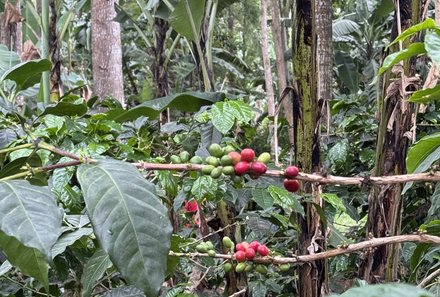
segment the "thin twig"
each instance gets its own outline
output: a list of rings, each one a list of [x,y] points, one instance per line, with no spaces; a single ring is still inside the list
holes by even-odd
[[[53,297],[54,297],[53,295],[40,292],[32,288],[27,286],[27,285],[21,283],[7,276],[4,275],[0,276],[0,277],[0,278],[4,278],[18,285],[24,289],[28,290],[34,293],[42,296]]]
[[[440,245],[440,237],[424,234],[416,234],[412,235],[403,235],[380,238],[374,238],[364,241],[358,243],[350,244],[331,250],[314,254],[306,255],[295,255],[291,257],[270,256],[253,258],[253,262],[263,264],[284,264],[291,263],[295,264],[312,262],[337,256],[356,252],[362,250],[379,246],[400,243],[411,242],[430,243]],[[186,257],[211,257],[206,253],[178,253],[170,251],[169,256]],[[212,257],[229,260],[235,260],[235,256],[230,254],[216,254]]]
[[[229,296],[230,297],[236,297],[241,295],[245,293],[246,293],[247,288],[244,288],[239,291]]]
[[[435,279],[440,276],[440,269],[438,269],[436,270],[430,274],[425,278],[422,280],[418,286],[418,287],[423,288],[427,286],[429,284]]]
[[[198,243],[203,241],[205,239],[210,237],[215,234],[219,233],[225,230],[226,229],[236,226],[242,225],[246,223],[242,221],[236,221],[235,223],[229,224],[219,229],[204,236],[195,241],[188,243],[180,247],[182,248],[188,246],[194,245]]]

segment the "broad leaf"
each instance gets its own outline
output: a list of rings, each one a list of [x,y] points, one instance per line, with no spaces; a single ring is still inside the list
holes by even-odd
[[[427,103],[431,101],[438,100],[440,99],[440,85],[439,85],[432,88],[416,91],[412,94],[408,100],[411,102],[420,103]]]
[[[407,169],[407,173],[418,173],[426,171],[432,164],[440,158],[440,133],[436,133],[427,136],[421,139],[412,146],[409,150],[406,161]]]
[[[122,286],[124,287],[119,287],[110,291],[103,295],[103,297],[145,297],[145,296],[142,291],[135,287],[129,286]]]
[[[274,202],[282,207],[286,210],[292,210],[297,213],[303,215],[301,216],[305,216],[304,209],[295,197],[293,197],[291,193],[290,193],[286,190],[276,186],[272,185],[268,187],[269,194],[274,198]]]
[[[336,51],[335,57],[335,61],[338,71],[338,75],[343,85],[347,88],[353,93],[358,91],[359,88],[358,71],[357,67],[354,62],[352,57],[347,53],[340,51]]]
[[[196,40],[196,36],[193,31],[191,22],[195,27],[196,33],[198,36],[200,29],[201,23],[204,13],[205,4],[205,0],[180,0],[171,14],[169,20],[171,27],[177,32],[189,39],[194,41]],[[188,13],[186,5],[189,5],[191,16]]]
[[[430,199],[431,203],[431,205],[428,211],[427,218],[429,219],[433,218],[438,219],[440,219],[440,183],[437,183],[435,187],[434,193],[432,195]]]
[[[225,102],[225,104],[229,105],[232,112],[235,118],[239,121],[244,122],[246,123],[250,121],[254,118],[253,111],[250,105],[242,101],[236,100],[233,100]]]
[[[9,272],[13,267],[11,263],[7,260],[5,260],[0,266],[0,277],[5,274]]]
[[[9,51],[9,50],[4,44],[0,45],[0,75],[1,75],[9,69],[18,64],[21,62],[20,59],[19,55],[15,52]]]
[[[119,122],[132,121],[142,116],[146,116],[150,119],[154,119],[164,110],[169,107],[188,112],[195,112],[205,105],[210,105],[225,98],[225,94],[218,92],[205,93],[197,92],[185,92],[164,97],[145,102],[131,109],[127,110],[119,108],[112,109],[107,112],[107,118]]]
[[[342,200],[338,195],[330,193],[323,193],[321,196],[325,201],[333,206],[337,211],[342,212],[346,212],[346,208]]]
[[[102,249],[98,249],[93,255],[90,259],[88,259],[84,267],[83,273],[81,277],[81,283],[83,290],[82,292],[84,297],[90,297],[94,286],[99,279],[103,276],[106,270],[112,266],[112,263],[110,259],[108,254]]]
[[[424,290],[412,285],[404,284],[392,283],[390,284],[368,285],[360,287],[352,288],[348,290],[344,293],[340,295],[332,295],[330,296],[351,297],[360,297],[358,296],[367,297],[380,297],[384,296],[389,297],[434,297],[434,295]]]
[[[209,176],[204,175],[199,177],[195,180],[191,189],[191,193],[197,200],[201,201],[205,198],[209,199],[214,197],[218,186],[217,181],[213,179],[213,178]]]
[[[90,228],[83,228],[76,230],[73,232],[62,234],[55,244],[52,249],[52,257],[54,258],[65,251],[67,247],[73,244],[82,237],[91,235],[94,231]]]
[[[50,61],[46,59],[39,60],[26,61],[16,65],[4,73],[0,79],[0,83],[8,79],[14,81],[16,84],[16,92],[27,89],[40,82],[41,74],[46,71],[50,71],[52,65]]]
[[[112,261],[125,278],[132,284],[144,290],[147,295],[156,295],[164,279],[172,229],[168,216],[167,211],[156,194],[154,185],[146,180],[135,167],[128,163],[109,159],[101,161],[96,164],[85,164],[79,167],[77,175],[84,194],[87,209],[96,235],[100,242],[102,247],[109,255]]]
[[[11,264],[17,267],[21,270],[23,274],[33,277],[39,281],[48,290],[48,265],[44,258],[44,255],[35,248],[30,248],[25,246],[16,239],[14,237],[6,235],[5,233],[0,231],[0,250],[2,250],[8,259]]]
[[[85,115],[88,109],[86,104],[85,103],[77,104],[66,102],[60,102],[55,105],[49,106],[46,107],[44,111],[40,116],[41,117],[48,114],[59,116],[80,116]]]
[[[253,199],[257,204],[259,206],[264,210],[265,210],[272,207],[274,203],[274,199],[273,198],[268,192],[266,189],[258,188],[254,188],[252,191],[252,195]]]
[[[400,34],[395,40],[390,43],[387,47],[388,48],[393,45],[408,38],[409,37],[419,32],[427,29],[431,29],[438,30],[439,28],[436,24],[434,20],[428,17],[425,21],[410,27]]]
[[[228,102],[218,102],[212,106],[211,111],[212,122],[216,129],[217,128],[221,133],[225,134],[230,131],[234,124],[235,120],[232,109],[229,104],[226,103]]]
[[[408,48],[398,52],[388,55],[385,59],[383,63],[383,66],[379,69],[378,76],[382,75],[386,71],[391,68],[398,63],[411,57],[426,53],[426,51],[424,43],[412,43]]]
[[[0,181],[0,219],[0,228],[6,235],[15,237],[25,246],[38,249],[49,261],[52,259],[51,254],[52,247],[61,233],[62,211],[57,205],[55,200],[48,188],[31,185],[28,181],[22,180],[14,180],[10,181]]]
[[[440,35],[436,32],[430,32],[426,34],[424,44],[425,42],[425,47],[428,55],[434,63],[440,66]]]

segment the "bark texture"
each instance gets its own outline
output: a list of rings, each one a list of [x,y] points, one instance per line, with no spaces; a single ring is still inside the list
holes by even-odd
[[[295,152],[301,171],[308,172],[320,172],[320,111],[317,86],[317,57],[316,52],[317,46],[315,4],[315,0],[296,0],[294,5],[295,19],[293,26],[295,34],[293,43],[294,57],[293,67],[295,92],[294,105],[294,112],[297,148]],[[300,228],[298,247],[298,254],[304,255],[316,253],[322,251],[325,244],[325,232],[314,204],[322,206],[322,200],[320,196],[320,186],[305,184],[303,190],[312,194],[313,203],[304,203],[305,217],[298,216]],[[324,260],[319,260],[299,267],[298,296],[305,297],[313,297],[325,295],[325,288],[326,266]]]
[[[20,13],[20,5],[21,1],[17,0],[15,5],[6,0],[4,10],[1,17],[1,43],[6,46],[11,50],[21,54],[22,50],[22,24],[23,18]]]
[[[91,18],[92,30],[92,68],[94,85],[93,90],[94,94],[103,99],[107,96],[111,96],[120,101],[123,106],[125,106],[124,100],[124,96],[122,66],[122,54],[120,34],[120,24],[112,20],[117,16],[114,7],[116,0],[92,0]]]
[[[285,93],[286,98],[282,98],[283,93],[286,89],[288,81],[287,74],[287,67],[286,62],[284,58],[284,52],[286,51],[285,40],[285,32],[284,27],[281,22],[280,2],[277,0],[271,0],[272,16],[272,29],[274,38],[274,42],[276,57],[276,65],[278,81],[278,90],[281,102],[283,107],[284,115],[289,125],[288,132],[289,140],[292,147],[293,147],[293,118],[292,103],[291,99],[290,92]]]
[[[50,12],[51,14],[49,28],[49,48],[50,52],[49,55],[52,62],[52,68],[50,74],[50,94],[51,102],[57,102],[63,94],[62,82],[61,77],[61,68],[62,64],[61,59],[59,48],[58,38],[56,26],[57,22],[57,13],[55,0],[50,0],[49,3]]]
[[[378,176],[396,175],[405,173],[407,151],[411,138],[411,121],[415,107],[406,100],[407,91],[414,90],[412,84],[407,84],[408,78],[415,75],[415,60],[413,59],[400,66],[400,73],[395,76],[389,72],[384,78],[384,83],[380,114],[380,119],[377,143],[375,167],[373,175]],[[398,184],[375,186],[371,189],[369,196],[369,209],[366,233],[368,237],[382,237],[399,235],[402,221],[402,199],[401,195],[402,185]],[[379,247],[365,254],[360,267],[360,276],[370,282],[393,281],[397,279],[397,274],[399,261],[399,244]],[[400,0],[396,6],[391,39],[395,38],[398,34],[419,21],[421,14],[422,1],[416,0]],[[392,51],[400,50],[397,45]],[[399,19],[401,31],[398,24]]]

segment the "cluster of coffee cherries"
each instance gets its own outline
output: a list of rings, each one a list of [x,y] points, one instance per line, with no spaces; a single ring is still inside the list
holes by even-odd
[[[240,153],[236,152],[231,152],[227,155],[232,159],[232,163],[234,166],[234,170],[236,175],[241,176],[248,173],[251,178],[255,179],[266,173],[267,169],[267,164],[270,160],[270,154],[266,152],[262,153],[257,159],[254,150],[250,148],[244,148]]]
[[[299,182],[295,179],[298,175],[299,173],[299,169],[295,166],[288,166],[284,172],[284,176],[287,178],[283,181],[283,184],[286,190],[288,190],[290,192],[295,192],[299,190],[300,186]]]
[[[207,241],[201,243],[196,246],[196,250],[201,253],[207,253],[209,256],[214,257],[216,256],[216,252],[213,244],[211,241]]]
[[[265,244],[261,244],[257,241],[253,241],[250,243],[245,242],[238,243],[236,246],[229,237],[225,236],[223,239],[223,245],[233,254],[233,258],[239,263],[227,262],[223,264],[223,268],[225,272],[230,272],[233,268],[237,273],[254,271],[254,269],[258,272],[262,274],[267,274],[268,271],[266,266],[261,264],[255,265],[252,261],[256,257],[264,257],[269,255],[270,251]]]

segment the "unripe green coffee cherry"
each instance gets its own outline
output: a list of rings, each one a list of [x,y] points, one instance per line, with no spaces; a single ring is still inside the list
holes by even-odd
[[[214,246],[212,242],[211,241],[207,241],[203,244],[205,244],[208,250],[213,250],[214,248]]]
[[[205,253],[209,250],[208,249],[206,245],[207,244],[202,243],[200,245],[199,243],[196,247],[196,250],[201,253]]]
[[[170,158],[171,162],[174,164],[181,164],[182,162],[179,156],[175,155],[172,155]]]
[[[216,254],[215,250],[211,249],[207,251],[208,255],[211,257],[215,257],[216,255]]]
[[[235,171],[233,166],[224,166],[222,170],[222,173],[226,175],[231,176],[236,173],[235,172]]]
[[[193,164],[201,164],[203,163],[203,159],[199,156],[193,156],[190,160],[189,162]]]
[[[279,270],[282,272],[288,271],[290,269],[290,265],[287,263],[283,264],[282,263],[279,267]]]
[[[215,157],[219,157],[223,156],[223,151],[222,147],[218,144],[214,143],[213,145],[212,143],[208,149],[208,150],[211,155]]]
[[[256,271],[264,275],[268,274],[267,273],[267,269],[266,266],[260,264],[256,266]]]
[[[222,174],[222,168],[218,167],[215,168],[211,171],[210,176],[215,179],[219,178]]]
[[[238,263],[235,269],[236,272],[239,273],[243,272],[246,268],[247,264],[244,262],[240,262],[242,263]]]
[[[182,163],[187,163],[189,161],[190,157],[190,156],[189,152],[185,151],[182,151],[179,155],[180,158]]]
[[[222,241],[224,246],[229,249],[230,249],[234,248],[234,244],[231,239],[227,236],[225,236]]]
[[[253,270],[254,268],[253,264],[246,264],[245,272],[249,272]]]
[[[215,167],[211,165],[204,165],[202,168],[202,173],[206,175],[210,175],[213,170],[214,168],[215,170]]]
[[[230,156],[226,155],[222,156],[220,161],[222,166],[232,165],[232,158]]]
[[[223,263],[223,268],[224,272],[228,272],[231,271],[232,267],[233,267],[232,263],[228,262],[227,261],[224,265]]]
[[[265,152],[264,152],[258,157],[257,161],[260,162],[267,164],[270,161],[271,157],[269,153]]]
[[[223,148],[223,152],[225,156],[226,155],[230,152],[235,151],[234,147],[233,147],[229,145],[227,145],[227,146]]]
[[[220,160],[216,157],[212,156],[208,156],[205,160],[206,164],[213,165],[211,166],[215,166],[215,167],[220,165]]]

